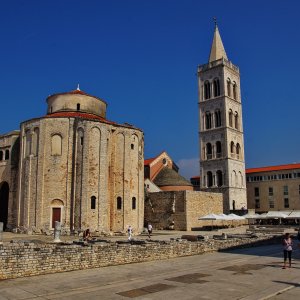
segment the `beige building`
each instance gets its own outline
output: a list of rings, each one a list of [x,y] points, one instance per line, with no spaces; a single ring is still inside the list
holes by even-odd
[[[256,212],[263,212],[284,210],[288,211],[295,210],[300,210],[300,164],[298,163],[283,165],[246,169],[248,208],[251,209],[255,209]]]
[[[199,102],[200,152],[200,173],[201,177],[200,186],[200,190],[212,192],[221,192],[224,196],[224,212],[227,213],[231,210],[240,210],[247,207],[247,199],[245,173],[243,128],[241,96],[240,89],[240,75],[238,67],[228,60],[218,29],[216,25],[208,63],[198,67]]]
[[[34,230],[38,231],[52,229],[55,221],[60,221],[64,227],[66,231],[79,231],[89,227],[93,231],[124,231],[129,224],[138,231],[143,229],[144,202],[144,182],[143,155],[144,141],[143,132],[139,129],[127,124],[120,125],[106,119],[106,102],[99,98],[87,94],[78,89],[70,92],[51,95],[47,99],[47,115],[43,117],[29,120],[22,123],[20,133],[15,132],[0,136],[0,219],[9,228],[23,227],[29,231]]]
[[[202,221],[198,220],[200,217],[210,213],[223,213],[223,194],[217,193],[194,191],[192,184],[179,174],[179,168],[165,151],[164,151],[154,158],[146,159],[144,163],[145,167],[145,227],[150,222],[155,229],[189,230],[207,225],[207,221]]]

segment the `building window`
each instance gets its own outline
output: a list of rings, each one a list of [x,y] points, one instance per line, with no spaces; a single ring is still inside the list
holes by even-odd
[[[238,129],[239,127],[238,118],[238,114],[239,113],[235,112],[234,121],[235,125],[235,129]]]
[[[220,96],[220,86],[219,79],[217,78],[215,78],[213,82],[214,93],[214,97]]]
[[[131,144],[131,150],[134,150],[134,144]]]
[[[233,140],[230,145],[231,156],[233,156],[235,152],[235,146]]]
[[[77,103],[77,111],[81,110],[80,109],[80,105],[81,104]]]
[[[213,183],[213,178],[212,173],[213,172],[209,171],[207,173],[207,187],[212,187]]]
[[[207,159],[212,159],[212,147],[211,143],[207,143],[206,145],[206,149]]]
[[[299,186],[299,196],[300,194],[300,184]]]
[[[216,172],[217,178],[217,186],[220,187],[223,185],[223,179],[222,172],[223,171],[219,170]]]
[[[240,152],[241,148],[238,142],[236,146],[236,151],[237,159],[241,158],[240,157]]]
[[[255,197],[259,197],[259,189],[260,188],[256,187],[254,189],[254,195]]]
[[[216,110],[215,113],[215,127],[220,127],[221,125],[221,112],[220,110]]]
[[[204,84],[204,99],[209,99],[211,98],[210,85],[209,81],[206,81]]]
[[[210,112],[206,112],[205,117],[206,129],[211,129],[212,125],[212,117]]]
[[[132,197],[132,209],[135,210],[136,208],[136,198],[134,197]]]
[[[235,82],[233,82],[233,97],[236,101],[237,97],[237,86]]]
[[[260,200],[259,199],[255,199],[255,208],[258,209],[260,208]]]
[[[96,209],[96,198],[97,197],[93,196],[91,198],[91,209]]]
[[[273,187],[269,187],[269,196],[273,196]]]
[[[232,110],[229,110],[229,126],[232,127],[233,127],[233,114]]]
[[[269,199],[269,208],[274,208],[275,206],[274,201],[271,197],[271,199]]]
[[[4,160],[3,159],[3,151],[0,151],[0,161]]]
[[[222,142],[218,141],[216,143],[216,156],[217,158],[221,158],[222,156],[222,148],[221,143]]]
[[[56,134],[52,136],[51,141],[51,155],[55,156],[58,155],[62,155],[62,137],[60,135]]]
[[[227,93],[228,97],[231,97],[231,82],[229,78],[227,81]]]
[[[283,186],[283,195],[288,195],[288,186]]]
[[[83,145],[84,139],[83,137],[80,137],[80,145]]]
[[[122,198],[121,197],[117,197],[117,209],[120,210],[122,209]]]
[[[288,198],[284,198],[284,208],[289,208],[289,199]]]
[[[5,151],[5,160],[9,160],[9,151],[7,148]]]

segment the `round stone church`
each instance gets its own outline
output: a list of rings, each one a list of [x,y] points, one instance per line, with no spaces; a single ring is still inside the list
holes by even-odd
[[[37,231],[50,230],[54,228],[55,221],[60,221],[66,231],[73,232],[88,228],[92,231],[107,232],[123,231],[130,225],[138,231],[142,230],[143,226],[144,204],[144,171],[143,167],[144,157],[144,137],[142,131],[127,123],[123,124],[117,124],[106,119],[107,102],[97,97],[89,95],[78,89],[73,91],[51,95],[47,99],[47,115],[43,117],[29,120],[21,123],[20,131],[0,136],[0,151],[10,151],[9,159],[0,161],[0,176],[1,220],[8,229],[22,227],[29,231]]]

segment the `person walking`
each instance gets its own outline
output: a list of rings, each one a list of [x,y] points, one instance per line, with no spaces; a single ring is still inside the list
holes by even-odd
[[[291,268],[291,264],[292,250],[293,242],[291,237],[289,233],[286,233],[284,237],[282,242],[284,255],[284,262],[283,269],[286,269],[287,259],[288,257],[289,261],[289,268]]]
[[[127,230],[128,234],[128,240],[131,241],[133,232],[133,230],[130,224]]]
[[[148,228],[147,226],[148,234],[148,238],[151,239],[152,230],[153,228],[151,224],[149,222],[148,224]]]

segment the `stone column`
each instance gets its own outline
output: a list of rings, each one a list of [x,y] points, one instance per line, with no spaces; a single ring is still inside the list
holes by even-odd
[[[55,221],[54,237],[54,242],[57,243],[61,242],[60,238],[61,230],[61,223],[59,221]]]

